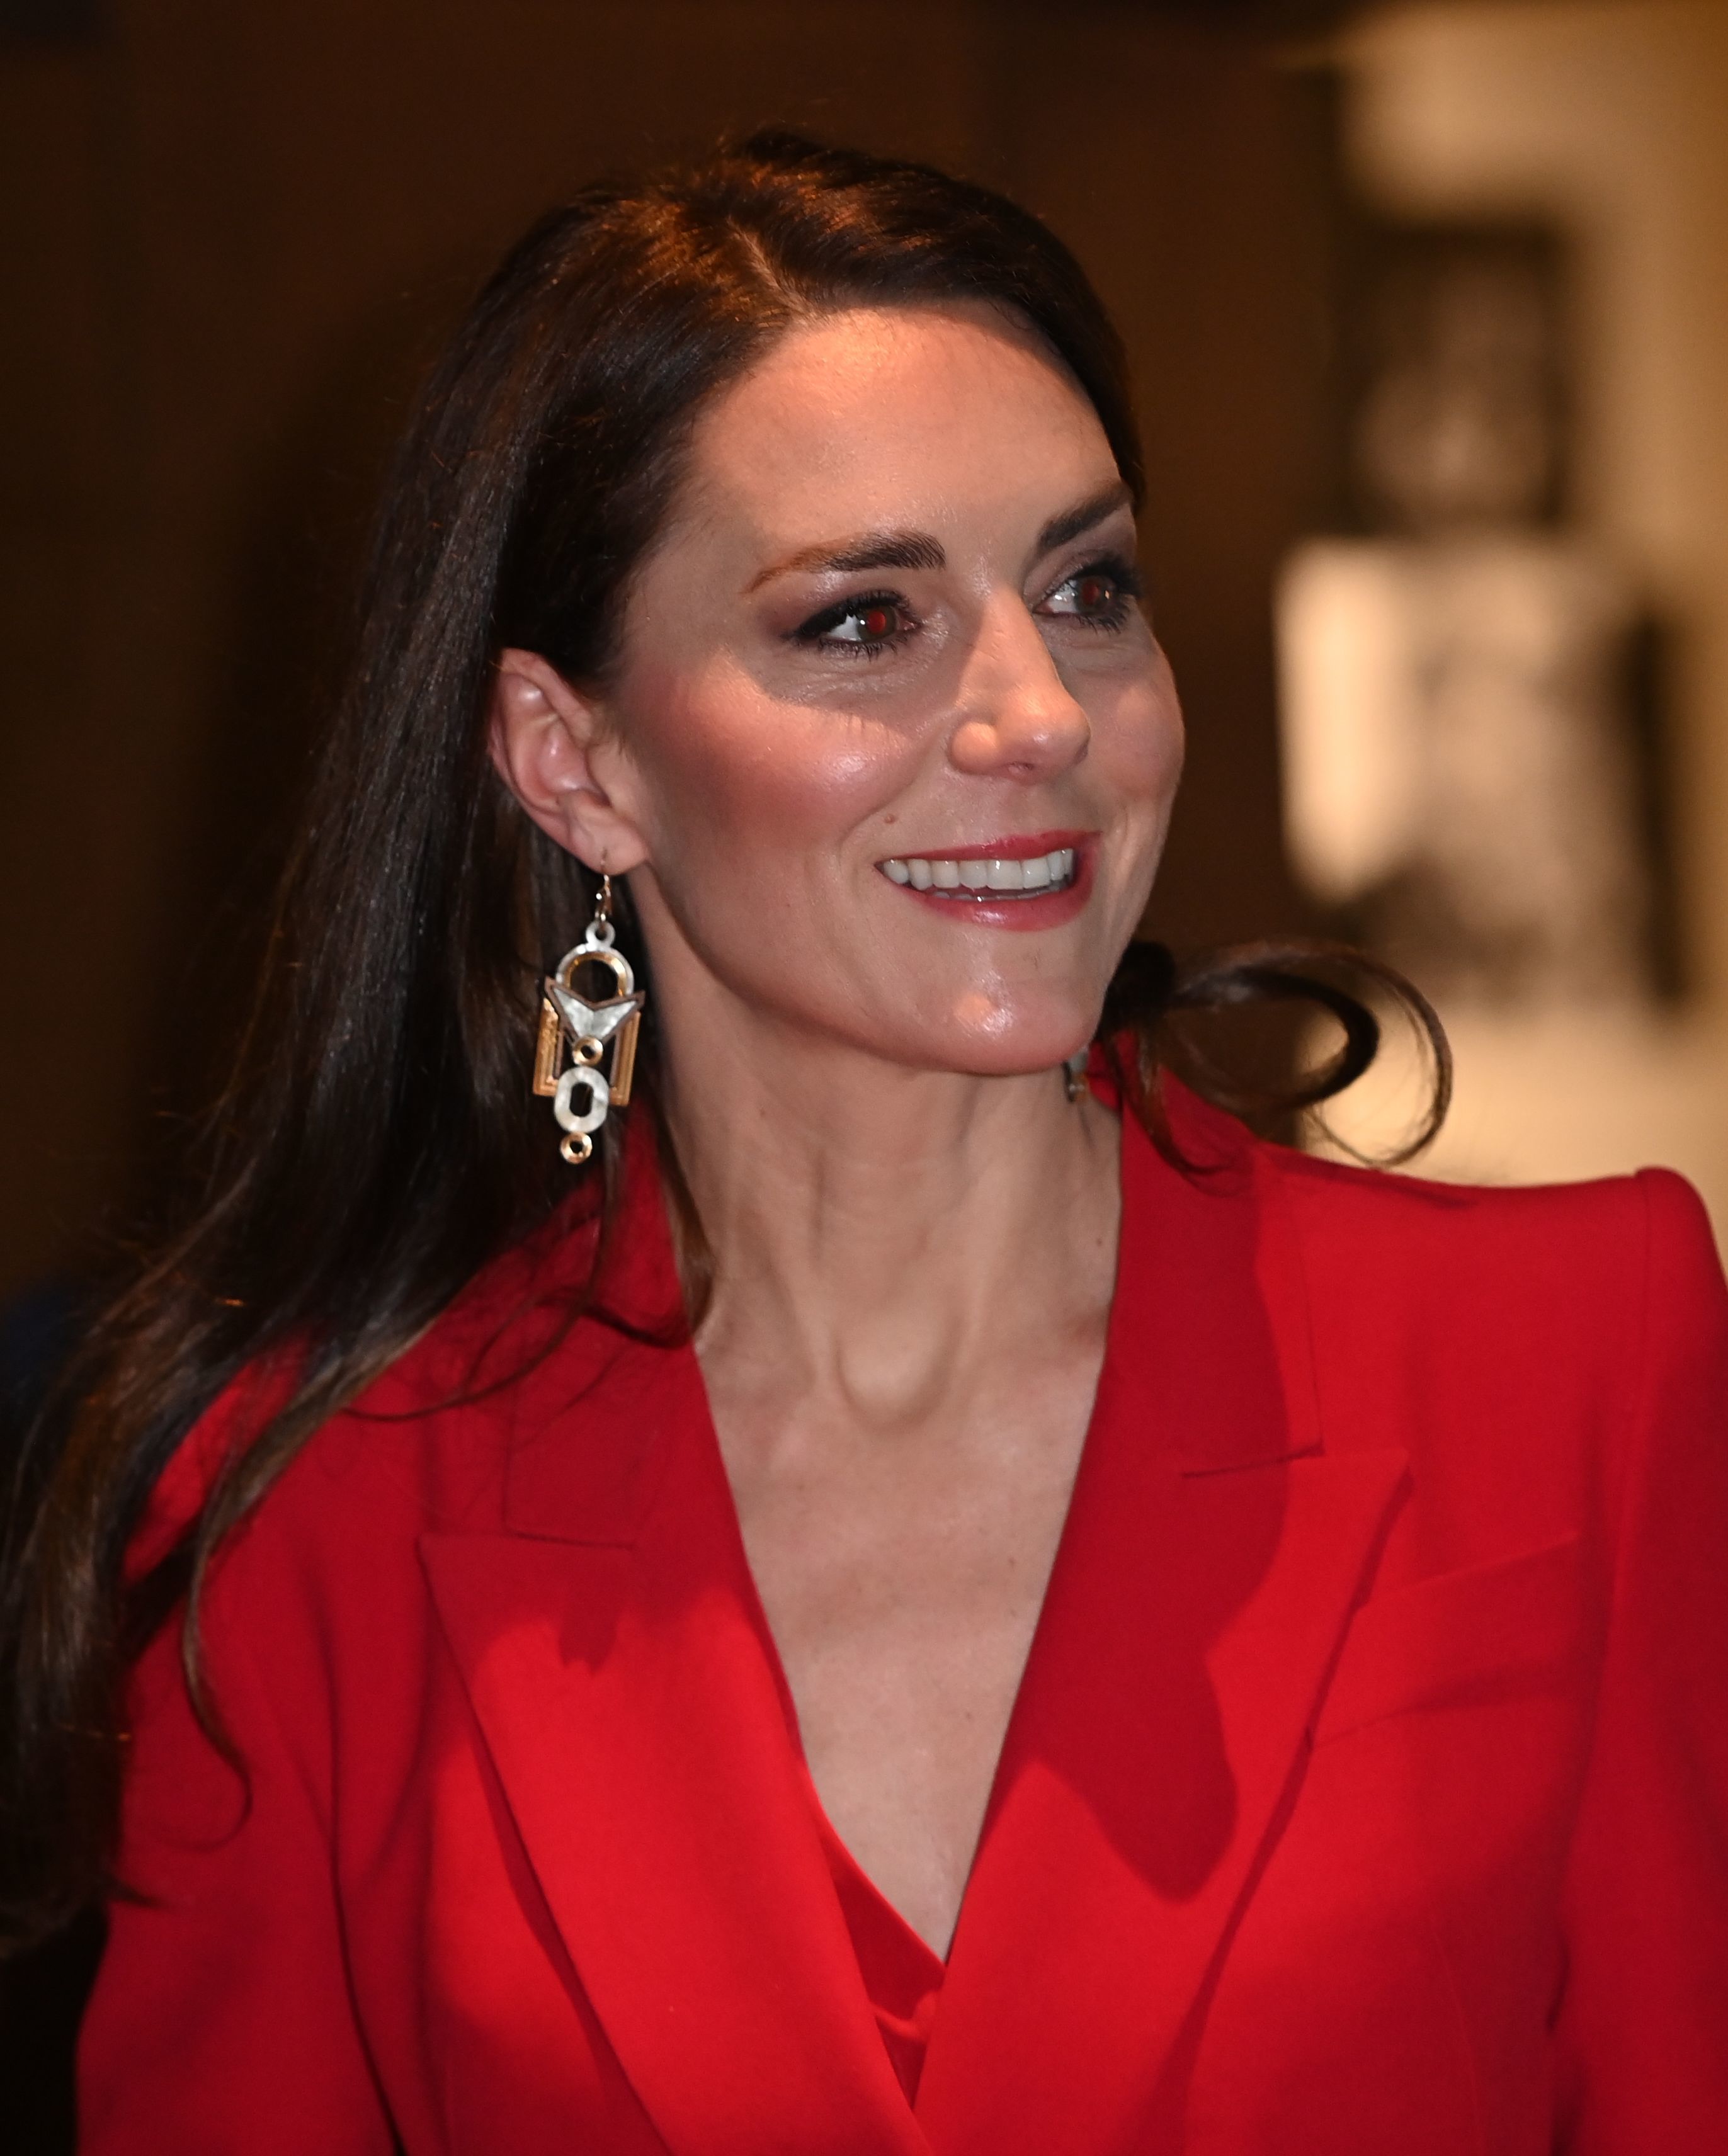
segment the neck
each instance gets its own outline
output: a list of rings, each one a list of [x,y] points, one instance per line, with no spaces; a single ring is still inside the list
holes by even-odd
[[[1088,1096],[1071,1103],[1059,1068],[997,1078],[907,1070],[826,1040],[813,1040],[754,1015],[681,1054],[676,1027],[669,1028],[666,1092],[670,1128],[715,1261],[714,1293],[697,1342],[706,1365],[724,1361],[734,1393],[800,1394],[845,1412],[852,1426],[889,1431],[928,1421],[1027,1338],[1100,1332],[1113,1281],[1118,1209],[1118,1124]]]

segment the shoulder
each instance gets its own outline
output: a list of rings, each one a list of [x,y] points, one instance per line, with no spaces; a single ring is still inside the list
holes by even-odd
[[[1398,1299],[1418,1298],[1432,1313],[1489,1324],[1540,1322],[1545,1312],[1595,1324],[1642,1326],[1653,1287],[1710,1306],[1720,1294],[1721,1277],[1710,1221],[1697,1193],[1679,1176],[1663,1168],[1563,1186],[1489,1187],[1448,1183],[1324,1160],[1257,1141],[1252,1145],[1261,1186],[1295,1224],[1306,1264],[1319,1281],[1350,1283],[1352,1292],[1382,1312]]]
[[[587,1233],[580,1224],[571,1237],[545,1230],[485,1266],[435,1320],[288,1451],[285,1463],[229,1540],[235,1548],[292,1540],[323,1546],[392,1528],[399,1537],[429,1528],[486,1527],[496,1517],[508,1458],[520,1427],[543,1403],[548,1386],[580,1387],[580,1365],[597,1353],[594,1334],[616,1339],[603,1325],[573,1317],[586,1271]],[[188,1430],[157,1481],[131,1554],[135,1573],[167,1553],[193,1526],[219,1485],[293,1401],[306,1376],[305,1355],[291,1348],[256,1358],[227,1384]]]
[[[1569,1186],[1499,1189],[1451,1185],[1327,1163],[1257,1143],[1257,1175],[1269,1210],[1284,1215],[1300,1273],[1307,1332],[1324,1418],[1335,1438],[1348,1445],[1382,1444],[1394,1430],[1459,1507],[1470,1511],[1482,1489],[1551,1512],[1556,1532],[1622,1481],[1635,1455],[1679,1441],[1665,1424],[1720,1421],[1728,1403],[1728,1295],[1703,1203],[1682,1178],[1661,1169]]]
[[[1545,1314],[1612,1328],[1640,1317],[1653,1292],[1702,1309],[1717,1305],[1723,1282],[1709,1218],[1697,1194],[1681,1177],[1660,1168],[1590,1182],[1543,1186],[1484,1186],[1449,1183],[1323,1158],[1251,1136],[1236,1120],[1171,1085],[1166,1093],[1178,1150],[1229,1183],[1247,1178],[1272,1233],[1293,1243],[1315,1294],[1347,1300],[1361,1316],[1391,1323],[1405,1306],[1456,1325],[1541,1324]]]

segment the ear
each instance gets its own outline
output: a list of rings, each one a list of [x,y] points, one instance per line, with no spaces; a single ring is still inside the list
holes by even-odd
[[[603,714],[594,700],[572,687],[543,656],[513,647],[499,654],[490,700],[488,749],[502,781],[536,824],[587,865],[618,876],[646,860],[647,845],[636,825],[595,775],[594,751],[608,737]]]

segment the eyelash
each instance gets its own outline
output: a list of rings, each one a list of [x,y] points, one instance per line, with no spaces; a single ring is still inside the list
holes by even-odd
[[[903,644],[920,626],[903,598],[890,589],[853,594],[819,612],[792,633],[794,642],[845,653],[848,657],[872,660]],[[1113,585],[1114,595],[1108,607],[1098,613],[1067,613],[1060,617],[1088,629],[1116,632],[1124,625],[1134,603],[1144,596],[1144,581],[1136,566],[1122,555],[1102,556],[1074,570],[1046,595],[1046,603],[1057,593],[1093,578]],[[879,637],[831,640],[833,632],[846,622],[878,610],[897,616],[903,624],[897,632]]]
[[[1057,593],[1094,578],[1113,586],[1113,596],[1106,610],[1094,613],[1062,616],[1088,629],[1114,632],[1124,626],[1134,603],[1144,596],[1144,581],[1136,565],[1123,555],[1112,553],[1101,556],[1074,570],[1047,595],[1047,602]]]
[[[846,656],[872,659],[901,644],[918,625],[902,595],[886,590],[868,592],[847,598],[822,610],[793,632],[796,643],[844,652]],[[855,639],[829,641],[833,631],[847,621],[879,609],[898,617],[905,625],[894,634],[875,639]]]

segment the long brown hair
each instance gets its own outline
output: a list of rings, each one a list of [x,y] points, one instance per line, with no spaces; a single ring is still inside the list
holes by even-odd
[[[1000,197],[933,171],[766,133],[700,165],[636,183],[594,186],[532,227],[481,291],[427,388],[389,485],[370,569],[357,655],[282,894],[252,1019],[229,1087],[196,1134],[180,1224],[157,1242],[99,1319],[79,1366],[69,1435],[28,1456],[5,1573],[6,1713],[0,1937],[39,1934],[103,1892],[117,1825],[124,1673],[141,1639],[183,1599],[191,1671],[198,1584],[212,1553],[311,1432],[403,1349],[489,1260],[544,1223],[573,1187],[524,1097],[538,980],[592,907],[587,874],[522,815],[491,770],[484,734],[491,666],[505,644],[539,651],[573,681],[605,678],[628,578],[666,516],[694,416],[797,318],[847,306],[985,298],[1028,320],[1090,398],[1138,506],[1143,467],[1119,338],[1073,257],[1035,218]],[[1376,1022],[1350,994],[1293,973],[1289,952],[1264,950],[1183,976],[1157,947],[1134,946],[1113,987],[1103,1023],[1135,1038],[1124,1090],[1143,1110],[1171,1010],[1268,996],[1318,996],[1345,1024],[1344,1050],[1299,1095],[1324,1098],[1373,1056]],[[276,1406],[234,1454],[178,1550],[128,1594],[124,1557],[151,1491],[200,1413],[245,1368],[281,1371]],[[609,1125],[589,1180],[593,1212],[616,1175]],[[641,971],[626,907],[620,937]]]

